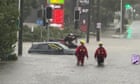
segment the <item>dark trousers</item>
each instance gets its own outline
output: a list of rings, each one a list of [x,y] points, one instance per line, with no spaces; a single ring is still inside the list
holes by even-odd
[[[79,65],[83,66],[84,64],[84,56],[77,56],[77,65]]]
[[[104,57],[102,56],[97,56],[97,60],[98,64],[99,65],[104,63]]]

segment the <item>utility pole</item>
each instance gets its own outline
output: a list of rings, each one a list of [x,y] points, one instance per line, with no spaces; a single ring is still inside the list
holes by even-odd
[[[101,27],[100,18],[100,0],[97,0],[97,13],[96,17],[97,15],[96,28],[96,40],[99,41],[100,41],[100,31]]]
[[[40,26],[40,40],[43,41],[43,37],[42,33],[43,31],[42,30],[44,25],[45,27],[46,25],[45,12],[45,8],[43,3],[41,6],[42,18],[41,18],[43,22],[43,26],[42,26]]]
[[[122,30],[123,26],[122,21],[123,13],[122,9],[123,11],[123,5],[122,7],[123,3],[122,1],[124,0],[120,0],[120,14],[121,12],[120,17],[120,36],[122,34]]]
[[[120,7],[121,11],[120,22],[121,23],[120,28],[120,35],[123,33],[124,29],[124,16],[125,12],[123,11],[125,11],[124,6],[124,2],[125,1],[121,0],[121,4],[120,2],[121,7],[120,5],[121,9]]]
[[[75,0],[74,3],[75,3],[74,14],[74,27],[76,30],[76,32],[74,33],[76,33],[79,27],[79,22],[80,16],[80,12],[78,8],[79,6],[79,0]]]
[[[79,0],[74,0],[74,29],[75,29],[74,33],[77,34],[79,26],[80,14],[80,12],[78,8],[79,8]],[[78,40],[78,39],[76,39],[75,41],[77,44]],[[77,12],[76,13],[76,11],[77,11]]]
[[[91,4],[92,0],[89,0],[88,9],[88,24],[87,33],[87,37],[86,42],[89,43],[89,36],[90,26],[91,18],[90,20],[91,16],[90,18],[91,12],[91,6],[92,2]]]
[[[19,0],[19,13],[20,11],[19,18],[19,33],[18,36],[19,34],[18,39],[18,56],[22,56],[22,38],[23,24],[23,0]]]

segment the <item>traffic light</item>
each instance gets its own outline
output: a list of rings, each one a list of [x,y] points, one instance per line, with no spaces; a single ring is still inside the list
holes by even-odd
[[[52,17],[52,7],[47,7],[46,10],[46,17],[47,19],[51,19]]]
[[[75,20],[79,20],[80,18],[80,11],[79,10],[75,10],[74,17]]]
[[[128,2],[126,5],[125,3],[125,8],[128,9],[130,9],[132,7]]]

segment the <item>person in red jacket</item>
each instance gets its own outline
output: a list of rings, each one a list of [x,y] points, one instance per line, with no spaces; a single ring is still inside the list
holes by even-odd
[[[84,61],[85,55],[88,59],[88,53],[87,49],[84,44],[86,43],[84,42],[86,41],[82,40],[80,42],[81,45],[76,48],[76,50],[75,54],[77,58],[77,66],[82,65],[80,66],[84,66]]]
[[[99,66],[100,65],[104,64],[104,58],[108,57],[107,56],[107,53],[105,48],[103,47],[103,43],[101,42],[99,42],[99,46],[96,50],[94,56],[96,60],[97,58],[97,62]]]

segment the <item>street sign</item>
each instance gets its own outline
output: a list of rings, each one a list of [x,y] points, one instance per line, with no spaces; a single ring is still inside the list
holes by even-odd
[[[36,21],[36,24],[41,25],[43,25],[43,20],[39,19]]]
[[[96,24],[96,28],[100,29],[101,27],[101,23],[99,22],[97,23]]]
[[[83,24],[80,26],[80,30],[83,32],[87,32],[87,24]]]

